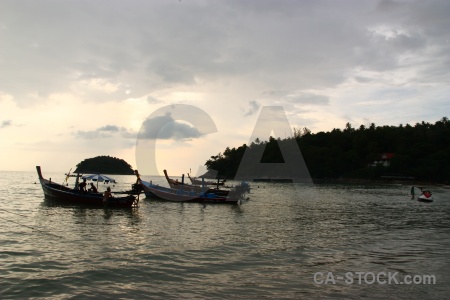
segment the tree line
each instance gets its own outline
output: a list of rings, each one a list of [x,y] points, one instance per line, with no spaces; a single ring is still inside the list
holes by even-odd
[[[265,147],[261,163],[279,163],[284,161],[279,145],[290,139],[295,139],[299,147],[312,178],[317,180],[324,179],[355,178],[355,179],[406,178],[424,181],[446,183],[450,182],[450,122],[446,116],[433,124],[423,121],[414,125],[409,124],[396,126],[377,126],[373,123],[367,126],[362,125],[354,129],[351,124],[347,123],[344,129],[334,129],[328,132],[313,133],[307,128],[294,129],[294,136],[284,139],[269,137],[269,140],[262,141],[258,138],[249,145],[244,144],[236,148],[226,148],[223,152],[211,157],[206,161],[205,166],[209,169],[217,170],[220,176],[228,178],[234,178],[246,148]]]

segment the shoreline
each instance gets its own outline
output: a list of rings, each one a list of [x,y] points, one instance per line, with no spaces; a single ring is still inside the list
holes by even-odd
[[[390,178],[382,179],[384,178],[376,179],[371,179],[349,178],[341,178],[337,179],[313,179],[314,184],[396,184],[416,186],[437,186],[446,188],[450,188],[450,185],[447,183],[427,181],[414,180],[408,179],[409,180],[401,179],[394,179]]]
[[[312,180],[314,184],[372,184],[376,185],[381,184],[396,184],[414,186],[434,186],[446,188],[450,188],[450,184],[446,183],[438,182],[426,181],[414,180],[409,178],[405,179],[401,178],[389,178],[369,179],[353,178],[321,179],[313,178]],[[277,179],[260,178],[252,180],[252,183],[260,183],[264,182],[269,183],[292,183],[292,179]]]

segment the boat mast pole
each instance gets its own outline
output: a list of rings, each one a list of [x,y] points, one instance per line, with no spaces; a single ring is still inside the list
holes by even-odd
[[[182,189],[180,190],[184,191],[184,174],[182,174],[182,182],[181,180]]]
[[[77,173],[76,178],[74,189],[76,190],[78,187],[79,177],[79,173]]]

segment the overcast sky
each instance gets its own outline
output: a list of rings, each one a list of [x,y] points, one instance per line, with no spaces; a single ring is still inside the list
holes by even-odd
[[[100,155],[109,155],[123,158],[136,168],[136,140],[142,125],[146,125],[149,138],[157,136],[148,126],[163,120],[170,123],[160,132],[156,145],[156,159],[159,173],[165,168],[175,176],[192,170],[193,174],[211,156],[229,147],[236,147],[249,142],[261,108],[268,105],[282,105],[292,128],[306,127],[315,132],[343,128],[348,121],[356,128],[362,124],[395,125],[425,121],[434,122],[450,114],[450,1],[330,1],[244,1],[204,1],[182,0],[148,1],[55,1],[16,1],[0,0],[0,170],[34,170],[35,165],[41,165],[44,171],[67,171],[83,159]],[[198,107],[211,117],[217,129],[203,134],[189,122],[175,119],[170,112],[147,120],[157,110],[173,104],[184,104]]]

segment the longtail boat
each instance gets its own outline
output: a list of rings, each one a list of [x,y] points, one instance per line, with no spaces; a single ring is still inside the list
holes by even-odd
[[[205,193],[214,194],[220,196],[227,196],[229,193],[242,195],[249,192],[250,190],[248,183],[244,182],[237,186],[230,188],[225,189],[217,187],[213,188],[208,186],[202,182],[200,185],[188,184],[184,182],[184,175],[183,173],[181,181],[175,180],[168,176],[167,170],[163,170],[166,179],[171,189],[189,191],[193,191],[198,193],[203,192],[201,193],[207,192]]]
[[[197,178],[193,178],[187,173],[189,179],[193,185],[204,185],[219,186],[223,186],[226,180],[225,179],[219,180],[221,179],[217,179],[217,182],[211,181],[206,181],[203,179],[201,180]]]
[[[136,169],[135,173],[137,177],[137,183],[141,183],[140,184],[147,198],[156,198],[162,200],[174,202],[188,202],[203,203],[226,204],[236,204],[241,203],[242,199],[242,194],[236,193],[231,192],[226,195],[218,195],[214,193],[211,193],[206,189],[200,192],[188,189],[185,190],[182,186],[176,189],[172,188],[165,187],[154,184],[150,181],[150,182],[141,180],[140,175]]]
[[[74,204],[86,206],[109,207],[134,207],[138,205],[139,199],[139,192],[135,191],[121,192],[112,192],[113,195],[116,194],[122,195],[127,194],[126,196],[116,196],[110,197],[105,201],[102,193],[96,193],[79,190],[75,188],[71,188],[51,181],[51,177],[49,180],[43,178],[40,165],[36,167],[39,178],[45,197],[54,200],[60,201],[61,203]]]

